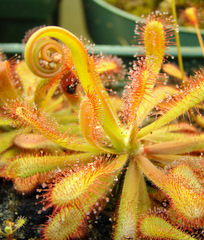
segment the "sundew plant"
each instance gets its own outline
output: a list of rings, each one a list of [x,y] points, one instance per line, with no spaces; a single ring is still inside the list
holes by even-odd
[[[36,188],[43,193],[36,196],[42,196],[43,210],[53,207],[53,213],[42,228],[42,239],[51,240],[59,240],[83,238],[86,233],[87,218],[90,214],[101,211],[105,204],[112,197],[111,190],[118,184],[122,184],[122,190],[119,196],[115,223],[112,237],[116,240],[129,239],[179,239],[190,240],[201,239],[204,216],[203,160],[204,134],[186,120],[189,111],[198,111],[198,106],[204,99],[204,70],[197,71],[194,76],[189,78],[186,84],[179,87],[168,85],[166,79],[159,73],[164,61],[165,50],[172,42],[173,31],[171,18],[157,12],[148,16],[145,23],[139,26],[137,33],[145,50],[145,56],[135,60],[128,73],[129,82],[125,87],[122,98],[113,95],[106,90],[105,83],[110,81],[109,75],[124,75],[124,70],[119,60],[115,58],[90,55],[81,40],[63,28],[51,26],[41,28],[33,33],[27,41],[24,54],[25,60],[17,61],[12,60],[0,62],[1,132],[2,139],[1,152],[1,176],[14,182],[14,186],[19,193],[28,194]],[[162,204],[165,199],[168,205]]]

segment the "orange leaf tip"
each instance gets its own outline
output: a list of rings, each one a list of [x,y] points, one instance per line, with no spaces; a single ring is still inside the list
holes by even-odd
[[[190,8],[187,8],[184,10],[184,14],[187,20],[188,21],[193,25],[197,24],[198,23],[198,19],[197,14],[198,16],[197,9],[196,7],[188,7]]]

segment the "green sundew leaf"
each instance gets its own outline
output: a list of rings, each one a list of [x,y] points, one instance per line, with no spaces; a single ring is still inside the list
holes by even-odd
[[[62,124],[77,123],[78,121],[78,116],[74,115],[76,114],[70,114],[72,115],[57,116],[56,119],[60,122],[58,123]]]
[[[44,156],[40,157],[30,156],[20,157],[11,162],[8,166],[6,170],[6,175],[10,178],[19,178],[24,179],[40,173],[47,173],[53,170],[59,169],[63,169],[73,165],[74,164],[90,162],[90,161],[96,156],[90,153],[81,153],[83,154],[78,154],[62,156]]]
[[[136,239],[137,235],[136,229],[138,221],[139,214],[142,212],[147,210],[150,206],[150,202],[149,200],[145,182],[144,177],[136,162],[132,159],[129,164],[128,168],[126,172],[119,208],[117,225],[116,230],[114,236],[114,240],[120,240],[125,236],[132,239]]]
[[[42,135],[38,134],[20,134],[15,137],[13,141],[15,145],[21,148],[28,149],[37,149],[53,147],[57,147],[58,145],[54,143]]]
[[[150,154],[177,154],[188,153],[199,150],[204,149],[204,134],[202,134],[198,136],[189,136],[179,140],[172,141],[159,143],[147,146],[144,149],[145,153]]]
[[[23,123],[29,124],[36,129],[47,138],[49,139],[58,145],[64,148],[71,150],[81,151],[88,152],[99,152],[99,150],[95,147],[87,143],[83,138],[79,138],[72,135],[68,132],[63,132],[61,129],[62,125],[59,125],[57,121],[54,118],[43,112],[40,112],[35,109],[28,106],[21,106],[22,103],[16,103],[17,105],[13,107],[12,111],[17,118],[21,120],[22,124]]]
[[[165,132],[182,133],[182,132],[187,133],[192,133],[196,134],[198,133],[198,129],[196,127],[185,122],[181,122],[183,123],[173,123],[169,125],[168,123],[168,125],[164,125],[164,126],[154,131],[155,132],[161,133]]]
[[[61,127],[62,132],[67,132],[71,135],[81,137],[82,135],[80,131],[80,128],[78,124],[74,123],[69,123],[71,124],[63,125],[62,129]]]
[[[66,176],[60,181],[56,183],[50,193],[50,199],[52,199],[52,204],[59,207],[74,206],[85,214],[90,211],[93,205],[95,205],[98,200],[106,195],[113,184],[115,179],[117,182],[117,177],[127,160],[127,154],[118,156],[113,159],[103,159],[106,157],[101,157],[95,158],[94,162],[87,165],[73,172]]]
[[[64,96],[62,94],[61,96],[57,98],[58,99],[52,98],[50,99],[49,104],[48,104],[44,107],[45,111],[51,113],[55,113],[57,109],[59,108],[60,104],[62,104],[63,100],[64,100]],[[70,109],[71,111],[71,107],[70,106],[66,108],[67,112],[68,115],[68,112],[71,112]],[[57,111],[58,112],[66,109],[64,108],[61,110]]]
[[[200,75],[196,76],[195,79],[197,78],[201,78],[195,82],[192,83],[192,87],[186,90],[186,91],[182,90],[177,97],[181,99],[174,102],[173,102],[172,106],[167,113],[160,117],[159,119],[145,127],[140,130],[137,137],[140,138],[157,129],[169,123],[173,120],[180,116],[182,114],[195,106],[204,100],[204,76]]]
[[[137,162],[140,168],[145,175],[156,185],[161,188],[163,188],[165,185],[166,178],[165,174],[154,165],[148,158],[143,155],[139,155],[138,157],[137,155]]]
[[[167,180],[163,190],[170,198],[175,210],[175,215],[179,216],[182,219],[186,219],[183,221],[188,221],[193,224],[197,224],[201,226],[198,222],[204,217],[204,189],[202,183],[203,177],[200,178],[198,174],[189,166],[184,163],[180,163],[180,164],[171,170],[167,174]]]
[[[0,117],[0,128],[2,126],[6,126],[10,125],[13,121],[14,120],[4,117],[6,118]]]
[[[146,96],[143,100],[143,101],[140,105],[137,112],[138,117],[137,118],[137,124],[138,126],[142,123],[145,118],[153,108],[163,100],[166,98],[178,93],[178,90],[172,87],[168,86],[162,86],[160,87],[156,87],[153,91],[152,95],[150,96]]]
[[[153,73],[156,75],[159,73],[163,60],[165,48],[165,44],[166,39],[165,35],[166,35],[164,26],[163,26],[162,22],[156,19],[157,15],[155,14],[154,18],[150,15],[147,23],[144,28],[144,39],[146,54],[146,58],[145,60],[152,68]]]
[[[125,163],[127,159],[127,155],[123,155],[116,158],[111,162],[107,163],[104,162],[98,165],[91,165],[87,167],[83,168],[78,171],[74,172],[69,176],[64,178],[59,182],[55,185],[51,192],[52,204],[56,200],[64,205],[63,208],[54,215],[51,218],[49,222],[45,227],[44,232],[44,236],[49,239],[58,240],[70,238],[74,239],[83,238],[81,229],[81,225],[86,218],[86,214],[90,212],[95,204],[97,204],[98,200],[105,197],[105,194],[107,194],[118,174]],[[61,228],[60,232],[56,233],[55,229]]]
[[[152,154],[148,155],[148,158],[158,163],[156,164],[163,167],[176,161],[177,162],[184,162],[182,161],[189,163],[193,163],[195,166],[195,163],[200,162],[198,163],[202,162],[202,155],[198,156],[186,155],[168,154]],[[202,170],[203,168],[201,167],[200,169]],[[203,172],[204,174],[204,169]]]
[[[147,135],[142,138],[142,139],[149,140],[155,142],[164,142],[178,140],[183,140],[187,138],[192,136],[192,135],[185,133],[187,134],[183,133],[184,134],[180,133],[164,132],[160,132],[154,131],[152,133]]]
[[[16,230],[20,228],[24,225],[25,225],[27,221],[26,217],[19,216],[16,220],[15,224],[15,228]]]
[[[38,83],[35,90],[34,99],[35,102],[38,107],[44,109],[48,108],[50,112],[54,106],[58,107],[57,106],[52,100],[52,105],[49,106],[48,105],[48,103],[51,99],[58,86],[58,84],[62,80],[56,77],[54,79],[54,77],[52,78],[41,78]],[[63,97],[61,97],[56,100],[54,101],[59,104],[63,99]],[[49,107],[46,108],[47,105]]]
[[[199,115],[195,115],[197,116],[193,116],[193,118],[197,124],[203,128],[204,128],[204,117]]]
[[[78,116],[75,112],[74,114],[72,110],[71,112],[69,109],[63,109],[59,111],[52,114],[60,124],[61,124],[77,123],[78,121]]]
[[[14,100],[18,98],[18,96],[16,90],[12,84],[11,79],[10,69],[11,65],[10,61],[1,61],[0,64],[0,94],[1,100],[8,104],[8,106],[11,102],[11,100]]]
[[[137,123],[132,125],[129,132],[130,132],[130,139],[132,139],[131,141],[134,145],[134,141],[138,138],[138,126],[140,126],[152,109],[156,107],[156,105],[163,101],[165,98],[170,97],[175,94],[178,93],[177,89],[167,86],[163,86],[161,87],[157,87],[154,89],[153,90],[152,94],[148,95],[148,93],[142,100],[142,101],[139,106],[137,112],[137,119],[136,117]]]
[[[148,158],[157,162],[157,165],[161,166],[165,166],[174,162],[175,161],[189,160],[189,159],[185,157],[187,156],[172,154],[150,154],[149,153]]]
[[[6,151],[5,150],[13,145],[13,138],[17,135],[16,130],[11,130],[13,131],[2,133],[0,135],[0,152]]]
[[[47,86],[48,86],[50,79],[43,79],[41,78],[38,83],[35,90],[34,97],[34,101],[35,103],[38,107],[42,107],[40,106],[43,105],[43,101],[45,101],[46,95]]]
[[[137,110],[140,105],[144,100],[143,99],[147,98],[147,97],[152,95],[153,88],[155,84],[155,82],[157,78],[157,74],[155,74],[152,70],[152,66],[149,65],[144,62],[140,62],[138,67],[138,63],[133,65],[133,69],[130,73],[131,84],[127,88],[124,93],[124,98],[126,99],[130,113],[129,114],[129,123],[133,125],[133,123],[137,117]]]
[[[196,240],[196,238],[194,238],[178,229],[163,219],[159,217],[153,216],[146,216],[142,221],[140,225],[140,230],[143,236],[157,239],[160,238],[164,239],[181,240]]]
[[[2,153],[1,154],[0,158],[0,162],[4,161],[5,162],[11,161],[13,157],[18,156],[16,155],[20,154],[21,150],[18,148],[14,146],[8,149]]]
[[[48,103],[51,99],[54,93],[57,89],[59,83],[61,79],[59,79],[55,82],[53,82],[55,83],[51,85],[47,93],[46,94],[45,99],[43,99],[43,100],[40,104],[41,108],[44,109],[47,104],[48,106]]]
[[[20,153],[20,150],[14,147],[12,147],[0,154],[0,177],[5,177],[5,168],[12,160],[12,159]]]
[[[44,230],[43,229],[43,234],[47,239],[52,240],[58,240],[67,239],[68,235],[71,239],[82,239],[83,235],[83,230],[82,232],[81,225],[82,223],[85,218],[85,216],[84,212],[80,211],[75,207],[69,206],[71,207],[66,207],[62,208],[50,219],[49,223],[46,224]],[[56,229],[60,229],[60,231],[56,231]]]
[[[27,65],[24,60],[22,60],[17,64],[16,69],[18,75],[21,80],[23,86],[24,92],[26,97],[32,97],[33,99],[34,88],[35,90],[36,85],[38,82],[40,78],[33,74],[29,69]],[[28,80],[29,78],[29,82]]]
[[[79,123],[81,131],[81,133],[86,140],[88,142],[92,145],[99,149],[99,150],[103,152],[107,152],[106,148],[104,147],[102,143],[100,143],[100,139],[96,139],[98,138],[93,134],[95,128],[96,130],[96,125],[95,127],[94,122],[95,116],[94,111],[90,101],[88,98],[84,98],[84,99],[81,104],[79,114]],[[101,139],[103,138],[103,134],[101,132]]]

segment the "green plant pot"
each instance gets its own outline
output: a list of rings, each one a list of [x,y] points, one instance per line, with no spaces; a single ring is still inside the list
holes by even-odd
[[[4,0],[0,0],[0,27],[1,33],[0,38],[0,42],[21,42],[22,38],[26,32],[34,27],[44,25],[56,24],[56,19],[57,11],[59,3],[59,0]]]
[[[96,44],[101,44],[116,45],[118,44],[123,45],[127,45],[138,44],[134,38],[135,21],[140,21],[138,22],[145,21],[141,18],[128,13],[113,6],[102,0],[83,0],[86,19],[88,30],[92,39]],[[195,29],[193,28],[180,27],[179,32],[181,44],[183,46],[198,46],[199,44]],[[201,30],[202,36],[204,40],[204,30]]]
[[[135,47],[130,46],[112,45],[103,45],[99,44],[101,45],[96,45],[93,47],[95,55],[96,54],[98,54],[102,52],[104,54],[111,55],[115,55],[123,59],[124,62],[127,66],[128,67],[130,62],[131,62],[135,59],[134,55],[139,56],[144,54],[140,47],[135,46]],[[184,64],[185,71],[192,74],[193,71],[203,67],[204,59],[202,53],[199,46],[192,46],[190,47],[184,46],[181,47],[181,52]],[[0,50],[5,53],[8,57],[9,58],[13,56],[14,54],[18,54],[20,55],[23,53],[24,49],[24,45],[20,43],[0,43]],[[178,65],[178,59],[177,57],[178,55],[176,46],[172,46],[165,52],[170,56],[174,56],[168,58],[168,61],[177,63]]]

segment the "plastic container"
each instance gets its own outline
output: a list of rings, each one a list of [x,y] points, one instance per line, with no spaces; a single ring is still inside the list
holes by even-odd
[[[135,59],[133,55],[140,55],[144,54],[144,50],[143,52],[140,47],[125,46],[117,45],[96,45],[92,48],[94,49],[94,53],[97,54],[101,52],[104,54],[111,55],[116,55],[121,58],[122,58],[126,65],[129,65],[129,62],[131,62]],[[184,67],[186,71],[192,70],[197,70],[203,66],[203,56],[199,46],[194,46],[188,47],[184,46],[182,47],[181,48],[181,52],[184,64]],[[8,58],[14,56],[12,55],[17,54],[21,55],[23,53],[24,49],[24,45],[20,43],[0,43],[0,50],[4,52],[8,57]],[[174,57],[169,57],[168,60],[169,61],[177,63],[177,55],[178,55],[176,46],[171,46],[166,52],[169,56],[173,56]]]
[[[59,2],[59,0],[0,0],[0,28],[1,32],[0,37],[0,42],[4,43],[13,42],[21,42],[23,36],[24,36],[25,32],[34,27],[43,25],[56,24],[57,18],[57,13]]]
[[[136,21],[143,21],[141,18],[128,13],[113,6],[102,0],[83,0],[84,7],[87,25],[89,33],[92,39],[96,44],[121,45],[129,45],[136,44],[134,37],[134,33],[135,25]],[[184,27],[180,27],[179,30],[181,45],[184,46],[198,46],[199,44],[195,29],[191,27],[189,28]],[[204,40],[204,30],[201,30],[202,36]]]

